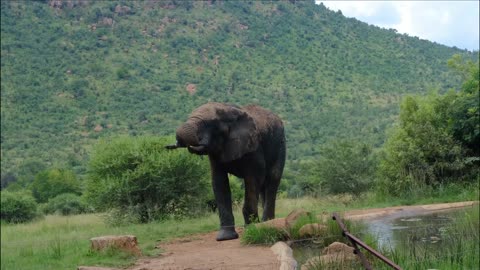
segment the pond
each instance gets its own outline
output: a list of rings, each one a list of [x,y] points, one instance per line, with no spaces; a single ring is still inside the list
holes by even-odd
[[[378,242],[377,244],[379,249],[392,249],[401,244],[407,243],[412,245],[422,245],[422,247],[430,248],[436,248],[440,245],[449,243],[444,243],[446,239],[445,237],[448,232],[448,227],[454,220],[459,213],[459,210],[449,210],[451,211],[417,215],[407,215],[400,217],[388,217],[377,220],[372,220],[367,223],[367,231],[375,237]]]
[[[465,209],[423,213],[416,211],[404,211],[387,216],[364,221],[362,226],[355,226],[359,228],[348,228],[351,233],[366,242],[372,241],[376,242],[373,247],[379,250],[393,250],[397,248],[417,249],[423,252],[440,252],[444,246],[449,244],[454,236],[451,225],[459,215],[465,214]],[[320,240],[316,242],[311,241],[294,243],[293,247],[293,254],[299,265],[305,263],[309,258],[321,255],[321,250],[326,245]]]

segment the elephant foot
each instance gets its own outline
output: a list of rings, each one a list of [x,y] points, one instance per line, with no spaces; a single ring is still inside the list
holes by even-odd
[[[221,227],[217,235],[216,240],[219,241],[231,240],[236,239],[239,237],[234,228],[235,227]]]

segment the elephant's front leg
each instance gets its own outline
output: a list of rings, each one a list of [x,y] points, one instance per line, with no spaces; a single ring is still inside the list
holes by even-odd
[[[244,205],[242,210],[244,218],[246,224],[249,224],[253,222],[258,222],[258,205],[259,193],[258,180],[254,177],[245,177],[245,190]]]
[[[212,164],[212,184],[215,197],[218,209],[220,220],[221,226],[216,239],[218,241],[229,240],[238,238],[238,235],[235,230],[234,225],[234,217],[232,211],[232,204],[231,193],[229,185],[228,176],[225,170],[219,166],[215,166],[215,164]]]

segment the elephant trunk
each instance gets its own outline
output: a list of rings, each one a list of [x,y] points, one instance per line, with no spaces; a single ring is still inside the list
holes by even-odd
[[[188,121],[182,125],[178,128],[176,132],[177,144],[184,147],[192,145],[198,145],[199,143],[197,135],[197,129],[196,124]]]

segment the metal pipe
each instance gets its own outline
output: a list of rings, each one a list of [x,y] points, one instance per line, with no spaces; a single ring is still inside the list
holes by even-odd
[[[354,247],[356,252],[358,251],[360,253],[356,254],[360,257],[365,268],[369,270],[372,269],[370,265],[363,254],[358,250],[357,244],[359,245],[390,266],[394,269],[398,270],[402,270],[402,268],[381,254],[375,250],[353,235],[349,233],[347,229],[341,220],[337,213],[333,213],[333,214],[332,218],[337,221],[338,224],[342,230],[344,236],[347,237]]]

